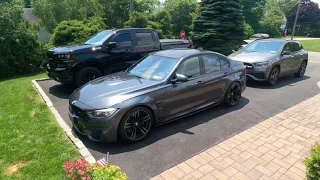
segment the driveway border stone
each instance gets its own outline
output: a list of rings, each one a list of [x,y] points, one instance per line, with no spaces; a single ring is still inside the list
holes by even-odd
[[[51,101],[37,82],[38,81],[42,81],[49,80],[49,78],[41,78],[43,79],[32,80],[32,84],[43,99],[55,117],[55,118],[68,137],[79,151],[82,157],[83,156],[87,162],[91,163],[95,163],[96,161],[95,159],[87,148],[80,139],[74,136],[72,132],[72,130],[65,122],[57,110],[56,110]]]

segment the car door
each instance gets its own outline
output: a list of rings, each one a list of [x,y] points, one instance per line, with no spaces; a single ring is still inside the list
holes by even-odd
[[[223,96],[226,87],[227,87],[229,79],[229,73],[230,63],[228,59],[219,55],[213,54],[202,55],[201,58],[202,62],[205,76],[203,78],[203,96],[205,97],[206,101],[212,101],[219,98],[219,97]]]
[[[131,33],[132,32],[129,31],[125,32],[121,32],[111,39],[110,42],[115,42],[117,46],[113,48],[108,52],[109,56],[107,62],[107,72],[111,73],[112,72],[116,72],[124,70],[132,65],[135,54],[134,50],[134,46]]]
[[[293,47],[295,51],[294,51],[292,55],[294,56],[294,58],[292,70],[294,72],[296,72],[299,68],[303,60],[302,46],[297,42],[291,42],[293,43]]]
[[[201,85],[202,81],[200,62],[199,56],[195,56],[188,59],[181,63],[178,68],[176,72],[180,74],[186,75],[190,79],[186,82],[181,82],[183,83],[178,82],[174,84],[170,84],[166,89],[166,96],[164,97],[162,107],[165,108],[166,112],[165,114],[169,116],[179,113],[201,104],[205,101]]]
[[[284,47],[281,53],[280,58],[280,63],[281,75],[284,75],[290,73],[292,71],[294,60],[294,55],[292,55],[294,48],[292,42],[287,42]],[[291,52],[288,54],[284,54],[285,51]]]

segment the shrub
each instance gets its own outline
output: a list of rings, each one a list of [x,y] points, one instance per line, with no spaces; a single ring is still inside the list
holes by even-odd
[[[75,160],[63,163],[63,167],[66,173],[68,173],[67,177],[71,179],[88,180],[92,179],[91,178],[91,175],[92,167],[89,166],[91,165],[87,163],[84,158],[76,160]]]
[[[312,149],[310,155],[310,157],[307,157],[305,160],[305,164],[307,168],[307,178],[310,180],[316,180],[320,179],[320,144],[316,143],[316,144]]]
[[[103,30],[106,29],[106,25],[104,23],[101,18],[91,18],[82,21],[76,20],[64,21],[59,24],[55,29],[52,37],[50,41],[51,44],[55,46],[84,43],[86,41],[94,35]]]
[[[38,35],[37,26],[30,24],[23,16],[23,12],[22,7],[4,3],[5,4],[0,4],[0,50],[0,78],[6,78],[14,76],[23,74],[36,72],[40,70],[40,66],[42,61],[45,56],[45,52],[42,45],[38,39]]]
[[[249,24],[245,23],[244,26],[244,32],[247,39],[248,37],[248,39],[254,34],[254,30],[253,29]]]
[[[129,178],[125,175],[127,174],[122,173],[120,168],[117,166],[111,165],[108,167],[102,167],[98,168],[93,171],[92,176],[94,180],[126,180]]]

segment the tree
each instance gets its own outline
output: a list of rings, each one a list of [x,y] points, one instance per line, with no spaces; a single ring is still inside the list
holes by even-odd
[[[83,20],[92,17],[101,17],[102,13],[102,7],[98,1],[99,0],[76,0],[78,1],[70,0],[32,0],[32,6],[34,9],[33,11],[36,16],[40,18],[40,23],[44,25],[48,31],[52,33],[55,27],[61,22],[67,20]]]
[[[148,19],[147,14],[139,12],[134,11],[133,13],[130,13],[130,17],[128,21],[124,24],[126,24],[126,27],[144,28],[146,28],[148,24]]]
[[[283,11],[279,8],[281,7],[275,8],[269,9],[267,10],[262,21],[259,23],[261,23],[263,32],[268,34],[272,37],[281,37],[281,31],[280,27],[284,22],[284,18]]]
[[[160,10],[162,11],[158,11],[151,16],[151,20],[154,22],[158,23],[160,25],[157,30],[161,30],[161,33],[159,33],[160,38],[171,39],[169,38],[174,38],[173,32],[172,31],[173,25],[171,24],[172,20],[172,18],[168,11],[166,10]]]
[[[307,35],[315,37],[320,37],[320,8],[318,4],[310,0],[302,0],[299,14],[297,26],[296,31],[296,35],[300,35],[304,36]],[[297,9],[297,5],[296,7],[291,10],[291,11],[287,13],[288,22],[287,23],[290,32],[292,29],[296,15]]]
[[[140,12],[153,13],[160,5],[160,1],[158,0],[135,0],[134,3],[134,7],[135,11]]]
[[[37,27],[33,25],[27,20],[23,17],[23,13],[22,6],[17,6],[13,4],[0,3],[0,50],[0,78],[4,78],[11,77],[15,75],[19,75],[39,71],[41,63],[45,54],[41,44],[38,39],[38,35]]]
[[[263,11],[265,3],[265,0],[243,0],[241,1],[243,9],[243,13],[245,20],[245,22],[249,24],[256,32],[260,31],[260,20],[262,19],[263,15]]]
[[[245,38],[244,29],[244,20],[241,8],[240,0],[202,0],[201,3],[200,13],[198,17],[194,20],[193,25],[193,40],[196,46],[202,47],[205,49],[214,51],[222,53],[226,55],[230,54],[234,50],[238,48],[243,42]]]
[[[182,29],[186,31],[187,34],[191,31],[192,19],[191,13],[195,12],[196,7],[197,3],[197,0],[167,0],[164,4],[164,8],[168,11],[172,18],[173,29],[173,33],[176,37],[179,34]]]

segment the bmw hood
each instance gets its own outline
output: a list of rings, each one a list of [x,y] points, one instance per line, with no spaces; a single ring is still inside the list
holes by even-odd
[[[239,51],[229,55],[229,57],[230,59],[238,61],[250,63],[254,63],[261,62],[270,61],[276,58],[277,56],[277,54],[275,53],[269,53],[253,52]]]
[[[88,110],[93,109],[103,109],[131,98],[142,94],[149,90],[153,89],[158,87],[159,82],[155,81],[147,80],[128,75],[123,72],[118,73],[102,77],[94,80],[77,89],[73,93],[70,97],[69,102],[72,103],[79,101],[87,106]]]
[[[93,45],[89,45],[89,44],[87,45],[78,45],[68,46],[56,47],[49,50],[48,54],[67,54],[80,53],[89,52],[93,51],[93,48],[96,48],[94,49],[101,48]]]

